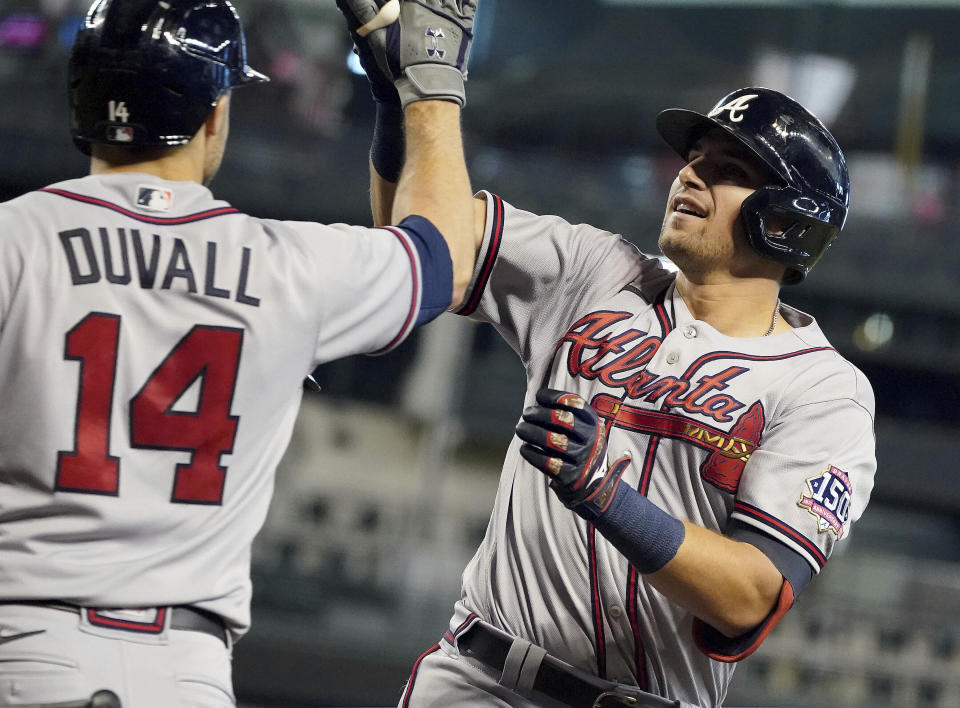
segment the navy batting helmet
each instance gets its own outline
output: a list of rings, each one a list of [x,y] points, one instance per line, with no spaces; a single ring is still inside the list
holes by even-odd
[[[228,0],[97,0],[89,10],[74,43],[69,66],[69,95],[73,141],[87,155],[93,142],[124,146],[173,146],[188,143],[211,114],[220,96],[231,87],[270,80],[247,65],[245,39],[238,15]]]
[[[787,266],[784,282],[790,284],[802,281],[839,233],[845,221],[849,206],[850,181],[845,158],[835,139],[816,117],[789,96],[766,88],[751,87],[737,90],[722,98],[707,115],[683,109],[669,109],[660,113],[657,119],[657,129],[666,142],[685,159],[696,141],[712,128],[722,129],[745,146],[781,180],[779,184],[764,186],[744,200],[741,210],[746,236],[752,248],[763,257]],[[788,223],[782,233],[770,232],[765,219],[776,216],[778,223]]]

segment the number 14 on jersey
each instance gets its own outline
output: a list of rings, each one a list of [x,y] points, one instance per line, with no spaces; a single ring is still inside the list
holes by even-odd
[[[174,466],[171,502],[220,505],[222,501],[227,468],[220,465],[220,456],[233,450],[239,418],[230,414],[243,340],[242,329],[196,325],[178,342],[130,400],[128,416],[131,448],[190,452],[190,461]],[[110,454],[110,434],[121,325],[120,316],[92,311],[65,335],[65,359],[81,363],[75,422],[75,444],[73,450],[58,452],[55,490],[60,491],[118,496],[122,459]],[[177,400],[196,383],[200,389],[195,411],[189,412],[173,410]]]

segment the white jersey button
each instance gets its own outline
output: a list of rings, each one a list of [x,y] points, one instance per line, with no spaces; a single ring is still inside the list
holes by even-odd
[[[696,338],[698,333],[696,328],[693,326],[688,326],[683,329],[683,333],[686,338],[691,339]]]
[[[615,605],[610,608],[610,616],[615,619],[619,619],[623,612],[622,607]]]
[[[669,364],[674,364],[678,362],[679,358],[679,354],[675,351],[669,353],[666,358],[666,362]]]

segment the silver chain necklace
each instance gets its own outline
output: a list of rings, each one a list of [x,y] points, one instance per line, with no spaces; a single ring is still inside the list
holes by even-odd
[[[776,304],[774,312],[770,326],[768,330],[764,333],[763,337],[769,336],[774,330],[777,324],[778,320],[779,310],[780,304],[780,300],[778,297]]]

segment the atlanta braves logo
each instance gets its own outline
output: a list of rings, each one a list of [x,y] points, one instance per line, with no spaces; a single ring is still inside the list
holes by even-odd
[[[634,315],[622,312],[599,312],[588,315],[575,323],[561,342],[570,343],[567,359],[567,369],[570,375],[591,380],[597,379],[607,387],[624,390],[627,396],[652,402],[661,401],[664,407],[678,409],[687,413],[704,415],[720,423],[733,421],[732,413],[745,406],[730,395],[718,393],[728,387],[728,382],[747,371],[747,367],[731,366],[716,374],[704,375],[693,381],[681,377],[661,376],[648,372],[646,368],[662,344],[662,338],[638,330],[628,329],[616,334],[612,331],[616,324]]]
[[[700,471],[704,479],[719,488],[736,494],[745,465],[759,444],[765,422],[764,410],[761,402],[755,402],[737,421],[726,436],[704,434],[704,440],[711,442],[717,438],[716,449],[701,466]]]
[[[749,108],[749,102],[753,99],[757,98],[758,94],[746,94],[736,98],[725,104],[712,110],[707,116],[713,118],[728,110],[729,114],[729,118],[730,122],[741,122],[744,116],[741,114]]]
[[[590,402],[600,416],[611,421],[618,428],[686,441],[710,453],[700,466],[701,475],[704,480],[729,493],[736,493],[746,464],[759,445],[765,420],[762,404],[757,401],[737,420],[728,432],[676,413],[652,410],[627,404],[605,393],[600,393]]]

